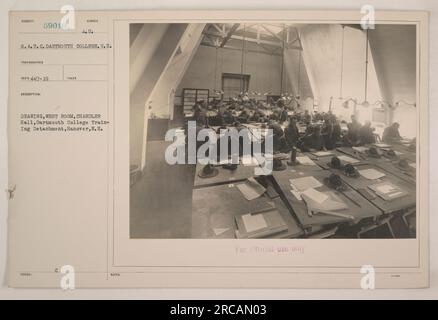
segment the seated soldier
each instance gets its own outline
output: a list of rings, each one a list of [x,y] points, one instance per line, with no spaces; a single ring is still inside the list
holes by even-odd
[[[308,127],[309,125],[312,121],[312,117],[309,112],[308,110],[305,110],[303,117],[303,121]]]
[[[250,116],[247,110],[245,109],[243,109],[243,110],[238,117],[238,121],[241,123],[247,123]]]
[[[335,116],[333,116],[333,121],[332,119],[333,125],[333,130],[331,140],[331,145],[332,143],[333,147],[337,147],[336,146],[341,137],[341,132],[342,132],[339,120],[335,118],[337,117]]]
[[[315,111],[313,116],[313,120],[316,121],[322,121],[324,117],[323,113],[319,113],[318,111]]]
[[[321,134],[321,129],[319,126],[315,126],[312,133],[310,134],[306,134],[302,139],[299,147],[303,152],[315,150],[319,151],[320,150],[324,150],[324,142],[323,138]]]
[[[358,134],[359,142],[357,143],[361,145],[366,144],[370,144],[376,142],[375,139],[374,132],[374,128],[371,127],[371,123],[370,121],[366,121],[364,125],[359,129]]]
[[[274,153],[279,152],[286,152],[288,148],[287,145],[284,135],[284,132],[281,126],[275,121],[271,121],[269,124],[269,129],[272,129],[273,139],[273,149]]]
[[[223,122],[226,124],[230,124],[234,123],[235,119],[233,115],[232,116],[232,111],[227,109],[227,110],[224,111],[223,116]]]
[[[202,112],[202,108],[201,103],[199,100],[198,102],[196,102],[192,109],[193,115],[194,120],[198,122],[198,121],[200,117]]]
[[[296,123],[295,119],[291,118],[290,118],[288,126],[285,128],[284,133],[285,139],[288,147],[291,151],[292,148],[297,146],[299,138],[299,132]]]
[[[256,108],[253,113],[249,120],[255,122],[262,122],[260,121],[263,117],[263,113],[259,110],[257,109],[259,108]]]
[[[399,132],[399,127],[400,127],[399,123],[395,122],[394,123],[386,128],[385,129],[382,136],[382,141],[386,142],[390,142],[394,141],[399,140],[402,138]]]
[[[356,128],[350,123],[347,124],[348,131],[344,134],[343,139],[343,144],[346,146],[351,146],[349,147],[356,146],[357,146],[359,141],[358,136],[358,132]]]
[[[353,115],[351,116],[351,120],[352,120],[350,124],[353,131],[355,131],[358,135],[359,130],[361,127],[362,126],[360,122],[358,122],[356,117],[357,116]]]
[[[285,107],[284,106],[279,116],[279,119],[280,123],[284,123],[287,120],[288,116],[287,108]]]
[[[216,116],[212,118],[209,122],[210,125],[215,126],[220,126],[224,125],[223,113],[219,111],[218,111]]]
[[[334,148],[334,145],[332,139],[334,128],[331,118],[325,117],[323,126],[321,134],[322,134],[324,140],[324,144],[326,148],[326,149],[330,150]]]
[[[343,141],[344,145],[349,146],[357,146],[359,143],[359,132],[361,127],[362,127],[360,123],[356,119],[355,115],[351,115],[351,122],[347,124],[348,131],[347,132],[343,137]]]

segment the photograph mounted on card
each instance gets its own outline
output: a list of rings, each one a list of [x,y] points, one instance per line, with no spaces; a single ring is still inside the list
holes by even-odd
[[[9,111],[8,124],[9,152],[9,178],[14,195],[9,204],[9,285],[13,287],[58,287],[67,265],[78,287],[168,287],[361,288],[362,266],[372,266],[376,288],[424,288],[428,283],[428,55],[428,17],[426,12],[394,11],[367,12],[354,11],[245,11],[74,11],[75,29],[64,29],[64,13],[56,11],[13,11],[10,15]]]

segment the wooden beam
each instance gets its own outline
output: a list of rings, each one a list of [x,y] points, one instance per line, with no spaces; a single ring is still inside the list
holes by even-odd
[[[217,44],[216,38],[214,38],[208,34],[204,34],[204,38],[208,40],[211,44],[216,46]]]
[[[246,41],[256,43],[274,46],[275,47],[282,47],[282,45],[280,42],[276,42],[267,40],[263,40],[261,39],[259,40],[255,38],[241,36],[235,35],[233,35],[229,38],[236,40]]]
[[[233,34],[239,26],[238,22],[237,24],[236,22],[230,29],[227,33],[227,34],[222,40],[220,47],[224,47],[228,41],[232,36]]]
[[[296,36],[294,40],[290,41],[287,42],[288,49],[289,48],[296,48],[294,49],[302,50],[302,45],[299,33],[297,29],[295,29],[296,33]],[[295,43],[298,42],[299,44],[299,46],[293,46],[294,42]]]
[[[259,51],[251,49],[246,49],[247,52],[264,54],[277,56],[281,56],[281,54],[274,51],[269,50],[265,51]],[[236,47],[227,45],[221,48],[226,49],[240,51],[243,49],[240,47]],[[211,47],[216,47],[216,46],[208,42],[202,42],[201,45]]]
[[[277,42],[248,37],[246,37],[238,35],[231,35],[227,40],[225,43],[230,39],[245,41],[256,43],[260,45],[262,44],[269,45],[275,47],[281,48],[283,47],[282,42]],[[289,49],[293,49],[302,50],[302,46],[297,46],[285,43],[285,47]],[[221,37],[221,35],[216,33],[206,32],[203,33],[207,36]],[[221,44],[220,47],[223,47],[222,43],[223,44],[225,39],[223,39]]]
[[[261,24],[261,27],[267,31],[269,33],[276,38],[281,41],[283,41],[283,39],[267,27],[265,25]]]
[[[224,28],[225,27],[221,28],[216,24],[214,23],[210,24],[221,34],[223,35],[221,36],[226,36],[226,33]]]

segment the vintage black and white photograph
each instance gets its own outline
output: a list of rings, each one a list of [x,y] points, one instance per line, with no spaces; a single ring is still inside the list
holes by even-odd
[[[417,33],[415,24],[299,24],[285,22],[281,23],[253,22],[218,23],[131,23],[129,28],[130,88],[129,123],[130,239],[397,239],[417,237],[416,207],[417,119]]]

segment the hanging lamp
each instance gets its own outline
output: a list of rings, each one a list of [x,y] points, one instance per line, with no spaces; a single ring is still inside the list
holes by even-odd
[[[283,97],[284,97],[283,88],[284,68],[284,61],[285,43],[285,24],[283,24],[283,28],[282,43],[282,57],[280,75],[280,96]]]
[[[243,29],[242,48],[241,59],[240,78],[240,95],[242,96],[247,93],[245,89],[244,82],[243,74],[244,72],[245,51],[246,33],[246,27],[244,23],[243,25]]]
[[[366,29],[366,44],[365,63],[365,72],[364,91],[364,100],[361,104],[362,106],[366,108],[370,106],[370,104],[367,99],[368,81],[368,58],[369,38],[369,29]]]
[[[274,69],[273,64],[273,55],[271,52],[270,57],[270,68],[269,68],[271,72],[269,74],[269,80],[270,88],[266,93],[265,91],[264,96],[272,95],[273,89],[272,85],[273,73]]]
[[[300,100],[301,96],[301,50],[299,50],[298,65],[298,76],[297,83],[298,87],[297,89],[296,100]]]
[[[259,61],[260,61],[260,55],[259,51],[260,43],[260,26],[261,25],[257,24],[257,33],[256,52],[256,60]],[[259,91],[259,82],[257,68],[254,70],[255,80],[255,84],[256,90],[253,90],[252,94],[258,96],[262,94]]]
[[[340,82],[340,87],[339,100],[343,100],[343,81],[344,63],[344,47],[345,31],[345,27],[343,24],[342,28],[342,32],[341,51],[341,63]]]
[[[220,95],[220,91],[217,88],[217,77],[218,59],[218,46],[216,42],[215,49],[215,61],[214,78],[214,91],[213,91],[215,95]]]

